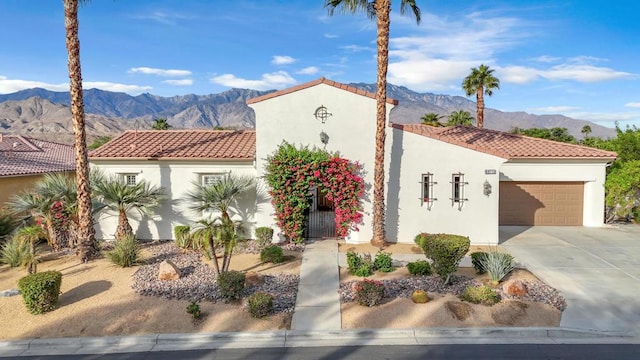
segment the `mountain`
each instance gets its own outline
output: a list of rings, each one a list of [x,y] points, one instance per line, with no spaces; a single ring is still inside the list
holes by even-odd
[[[84,97],[88,134],[92,136],[119,133],[126,129],[137,128],[150,128],[153,119],[163,117],[176,128],[211,128],[217,126],[240,128],[255,128],[255,114],[245,103],[248,99],[274,91],[260,91],[244,89],[232,89],[218,94],[163,97],[146,93],[137,96],[94,89],[84,90]],[[69,105],[69,94],[65,92],[56,92],[35,88],[8,94],[0,94],[0,130],[7,132],[32,134],[60,133],[71,132]],[[464,97],[415,92],[405,87],[389,84],[388,96],[400,102],[391,112],[390,121],[398,123],[418,123],[425,113],[434,112],[444,116],[458,110],[465,110],[475,116],[476,103]],[[561,115],[536,115],[523,112],[506,112],[485,108],[485,127],[493,129],[507,131],[515,127],[525,128],[536,127],[544,128],[565,127],[576,137],[582,137],[581,130],[584,125],[589,125],[592,130],[591,136],[610,137],[616,135],[614,130],[587,121],[574,119]],[[375,93],[375,84],[354,83],[350,85]]]

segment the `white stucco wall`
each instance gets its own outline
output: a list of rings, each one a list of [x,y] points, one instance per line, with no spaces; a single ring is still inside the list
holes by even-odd
[[[503,164],[500,169],[500,181],[573,181],[584,182],[583,226],[591,226],[595,227],[604,225],[604,205],[605,191],[604,186],[607,162],[595,160],[591,161],[550,160],[540,161],[513,160]]]
[[[255,176],[254,161],[192,161],[186,160],[158,161],[126,160],[115,161],[101,160],[92,160],[90,166],[98,168],[107,174],[121,174],[126,173],[137,174],[137,179],[147,181],[154,185],[165,187],[165,192],[171,200],[164,201],[151,217],[141,216],[136,210],[129,212],[129,220],[134,231],[139,239],[173,239],[173,227],[177,225],[192,225],[198,220],[205,217],[201,214],[188,209],[188,202],[182,200],[188,191],[193,189],[193,182],[200,182],[202,174],[225,173],[231,171],[237,174],[241,174]],[[238,211],[233,214],[233,219],[243,221],[250,237],[256,222],[254,216],[255,211],[256,195],[252,192],[238,202]],[[117,212],[102,212],[96,218],[96,238],[101,239],[113,239],[117,225]]]
[[[473,244],[498,244],[498,187],[499,179],[498,170],[505,159],[472,150],[397,129],[392,129],[387,153],[390,158],[388,176],[389,180],[387,194],[387,233],[389,240],[404,243],[413,243],[415,236],[421,232],[434,233],[448,233],[468,236]],[[434,178],[433,195],[437,199],[429,210],[427,205],[421,201],[421,176],[425,173],[432,173]],[[452,204],[452,177],[454,173],[464,173],[464,197],[469,200],[464,202],[462,208],[458,210],[458,203]],[[493,192],[487,196],[483,194],[485,180],[489,182]],[[485,170],[496,170],[494,174],[485,174]]]
[[[376,112],[375,99],[356,94],[325,84],[321,84],[250,105],[256,112],[256,145],[257,155],[256,164],[258,177],[263,177],[266,157],[274,152],[284,140],[297,146],[304,145],[325,148],[321,142],[319,134],[323,131],[330,137],[325,150],[332,152],[339,151],[342,156],[353,161],[358,161],[363,165],[367,194],[363,200],[364,214],[363,224],[359,225],[360,231],[350,239],[354,242],[369,242],[372,236],[372,193]],[[256,216],[257,226],[271,226],[278,232],[270,199],[258,204],[258,212]],[[314,111],[323,104],[332,115],[323,124],[314,117]],[[387,115],[393,106],[387,103]]]

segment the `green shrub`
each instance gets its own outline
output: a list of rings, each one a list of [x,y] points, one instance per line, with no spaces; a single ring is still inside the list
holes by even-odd
[[[458,235],[446,234],[428,234],[424,233],[416,236],[415,241],[423,250],[427,258],[432,261],[432,267],[437,275],[438,274],[445,284],[448,284],[451,276],[457,269],[458,265],[469,249],[470,245],[470,241],[468,237]]]
[[[350,274],[362,277],[367,277],[373,274],[374,270],[374,265],[369,254],[363,254],[361,255],[351,251],[346,253],[348,268]]]
[[[201,317],[201,310],[199,304],[198,305],[195,301],[186,306],[186,312],[191,315],[195,321]]]
[[[0,208],[0,243],[1,245],[4,239],[8,238],[10,234],[14,231],[17,225],[16,220],[10,211],[4,208]]]
[[[373,266],[375,270],[383,272],[391,272],[395,270],[395,268],[392,263],[392,259],[391,254],[381,251],[376,254]]]
[[[0,251],[0,262],[7,264],[11,267],[15,267],[22,266],[26,265],[31,257],[30,252],[29,243],[22,240],[16,237],[13,237],[5,243]]]
[[[407,264],[407,268],[410,274],[413,275],[418,275],[422,276],[431,275],[432,271],[431,266],[429,262],[425,260],[417,260],[419,261],[410,262]]]
[[[260,254],[260,258],[262,262],[268,262],[276,264],[283,262],[284,258],[283,253],[283,249],[278,246],[272,245],[262,250]]]
[[[483,265],[481,261],[481,259],[488,253],[484,252],[474,252],[470,254],[472,263],[472,265],[478,274],[482,274],[486,273],[486,270]]]
[[[232,270],[223,272],[218,275],[217,282],[221,295],[226,298],[233,299],[238,299],[240,298],[245,287],[245,274],[241,272]]]
[[[128,267],[132,266],[137,262],[140,255],[140,249],[138,243],[133,235],[127,235],[115,241],[114,249],[106,253],[106,256],[114,263],[122,267]]]
[[[56,271],[47,271],[26,276],[20,279],[18,283],[18,287],[21,293],[24,302],[29,312],[33,314],[39,314],[50,311],[54,309],[58,301],[61,286],[62,274]]]
[[[482,266],[486,271],[489,275],[493,283],[496,284],[512,271],[515,267],[515,263],[514,258],[509,254],[500,252],[493,250],[480,257],[480,262]]]
[[[500,300],[499,296],[496,291],[487,286],[467,286],[463,291],[460,297],[462,300],[477,304],[481,304],[491,306],[499,302]]]
[[[266,316],[273,311],[273,301],[274,299],[272,295],[262,292],[257,292],[248,297],[248,307],[250,315],[255,318],[261,318]]]
[[[381,304],[384,297],[385,290],[383,282],[373,280],[365,279],[356,283],[354,287],[355,293],[355,298],[358,304],[365,306],[375,306]]]
[[[256,241],[260,248],[264,248],[270,245],[272,241],[273,237],[274,230],[272,228],[268,227],[259,227],[255,229]]]
[[[192,247],[192,241],[190,232],[191,228],[189,225],[178,225],[174,227],[175,244],[179,247],[184,249]]]

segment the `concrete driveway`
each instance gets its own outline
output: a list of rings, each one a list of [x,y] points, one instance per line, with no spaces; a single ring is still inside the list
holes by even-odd
[[[562,316],[561,327],[625,333],[640,335],[640,225],[620,225],[613,227],[596,228],[574,227],[522,227],[512,226],[500,228],[500,244],[508,251],[523,265],[544,281],[559,290],[566,299],[568,305]]]

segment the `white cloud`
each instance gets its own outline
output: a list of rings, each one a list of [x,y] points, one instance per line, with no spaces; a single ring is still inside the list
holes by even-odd
[[[178,21],[182,20],[186,20],[194,18],[194,16],[176,13],[174,12],[154,11],[149,13],[143,14],[136,14],[131,17],[135,19],[148,20],[155,21],[167,25],[176,25]]]
[[[502,82],[507,83],[511,83],[522,84],[531,82],[535,80],[539,77],[539,71],[533,68],[521,66],[509,66],[500,68],[501,67],[496,68],[496,75]]]
[[[354,53],[364,51],[368,51],[375,52],[376,50],[375,48],[371,47],[362,46],[358,45],[348,45],[344,46],[341,46],[340,48]]]
[[[388,81],[394,84],[407,86],[416,91],[428,91],[452,89],[453,86],[460,88],[461,81],[469,71],[471,67],[477,66],[477,62],[473,61],[460,61],[415,57],[401,62],[390,63]]]
[[[629,102],[624,105],[625,107],[640,108],[640,102]]]
[[[297,60],[292,57],[288,56],[276,55],[277,56],[273,56],[271,63],[275,65],[285,65],[294,63]]]
[[[4,76],[0,76],[0,94],[4,94],[16,92],[22,90],[33,88],[42,88],[53,91],[69,91],[69,83],[52,84],[43,82],[26,80],[10,79]]]
[[[550,63],[559,61],[562,59],[559,57],[555,57],[547,55],[544,55],[530,59],[537,62]]]
[[[594,82],[603,81],[633,77],[634,75],[630,73],[618,71],[604,67],[599,67],[588,65],[579,65],[564,64],[555,66],[548,70],[540,72],[542,76],[550,80],[571,80],[581,82]]]
[[[619,112],[603,113],[581,112],[572,112],[564,114],[573,118],[587,120],[595,122],[604,123],[610,123],[619,121],[624,122],[640,122],[640,112]]]
[[[564,113],[577,110],[581,108],[573,106],[572,106],[547,106],[549,107],[545,107],[531,108],[526,110],[529,112],[538,113],[555,114]]]
[[[303,68],[296,72],[296,74],[307,75],[312,75],[317,74],[320,70],[319,68],[314,66],[310,66],[310,67]]]
[[[124,84],[108,82],[83,82],[83,88],[88,89],[95,88],[108,91],[117,92],[122,92],[134,95],[149,91],[153,88],[150,86],[144,86]]]
[[[325,33],[324,36],[326,38],[338,38],[339,36],[335,34]]]
[[[162,83],[178,86],[188,86],[193,84],[193,79],[168,79],[170,80],[166,80],[162,81]]]
[[[260,90],[278,89],[296,83],[296,80],[290,76],[286,71],[278,71],[271,73],[263,74],[260,80],[254,80],[238,78],[232,74],[225,74],[211,78],[210,81],[213,83],[229,87],[238,88],[246,88]]]
[[[144,74],[161,76],[166,77],[177,77],[188,76],[192,75],[192,72],[188,70],[166,69],[155,68],[145,67],[136,67],[129,70],[130,73],[140,73]]]

